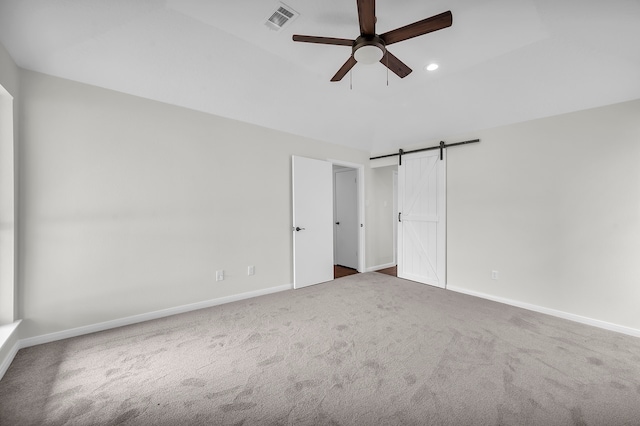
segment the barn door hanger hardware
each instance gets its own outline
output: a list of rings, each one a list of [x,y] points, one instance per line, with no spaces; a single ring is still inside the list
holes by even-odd
[[[372,160],[390,157],[395,156],[399,156],[399,165],[402,166],[402,156],[407,154],[437,149],[441,150],[440,151],[440,160],[443,160],[444,156],[444,148],[467,144],[480,142],[480,139],[475,139],[466,141],[447,144],[443,141],[440,141],[439,145],[426,148],[418,149],[409,151],[405,151],[401,149],[396,153],[372,157],[369,159]]]
[[[445,147],[445,143],[442,141],[441,140],[439,145],[440,151],[440,160],[443,160],[443,150]],[[399,159],[399,164],[401,167],[402,163],[402,156],[404,153],[405,152],[401,149],[400,148],[398,153]],[[408,151],[411,152],[417,152],[415,151]],[[381,158],[379,157],[374,157],[377,158]],[[370,158],[373,159],[375,158]]]

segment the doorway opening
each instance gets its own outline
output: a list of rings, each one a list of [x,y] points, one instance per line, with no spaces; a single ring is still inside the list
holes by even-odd
[[[359,273],[363,270],[363,244],[361,244],[361,236],[363,232],[362,205],[361,166],[336,161],[332,161],[333,167],[333,184],[334,250],[333,254],[334,264],[334,278],[338,278]]]
[[[358,227],[357,174],[357,170],[343,166],[333,165],[333,214],[334,250],[333,254],[334,264],[334,278],[358,273]]]
[[[396,222],[398,215],[398,173],[397,169],[392,171],[392,199],[393,209],[390,224],[393,231],[393,266],[387,267],[382,269],[378,269],[376,272],[385,274],[397,277],[397,226]]]
[[[350,196],[357,200],[355,211],[357,212],[355,227],[356,231],[355,246],[356,255],[355,268],[356,272],[363,272],[365,267],[364,218],[364,165],[336,160],[320,160],[296,156],[292,156],[292,192],[293,280],[293,288],[297,289],[335,279],[334,240],[335,225],[334,210],[334,178],[333,167],[337,166],[347,169],[353,169],[356,174],[356,194]],[[350,238],[350,244],[355,242]]]

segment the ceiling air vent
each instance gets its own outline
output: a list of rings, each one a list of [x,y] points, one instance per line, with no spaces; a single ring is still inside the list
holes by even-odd
[[[285,25],[296,19],[299,15],[298,13],[288,6],[280,2],[280,5],[276,11],[275,10],[265,23],[266,26],[272,30],[276,31],[280,31]]]

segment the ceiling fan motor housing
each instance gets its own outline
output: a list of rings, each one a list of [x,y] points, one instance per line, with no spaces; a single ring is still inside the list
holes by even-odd
[[[364,36],[360,35],[354,42],[352,49],[353,56],[358,63],[370,64],[378,62],[382,59],[386,50],[384,42],[378,35],[368,36]]]
[[[292,35],[293,41],[300,42],[347,46],[352,46],[352,53],[347,60],[331,79],[332,83],[339,81],[358,63],[369,64],[380,62],[399,77],[404,78],[412,72],[410,68],[390,52],[386,50],[386,46],[452,26],[452,12],[448,11],[378,35],[375,29],[377,20],[375,14],[375,0],[357,0],[358,18],[360,30],[360,35],[356,40],[351,39],[330,37],[300,35],[296,34]]]

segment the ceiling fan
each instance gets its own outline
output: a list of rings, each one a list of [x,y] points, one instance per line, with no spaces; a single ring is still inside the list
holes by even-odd
[[[448,27],[452,25],[452,12],[448,11],[379,35],[375,33],[376,18],[375,13],[375,0],[357,0],[360,34],[355,40],[339,38],[299,35],[293,35],[293,41],[300,42],[348,46],[352,46],[352,54],[330,81],[335,82],[339,81],[358,63],[371,63],[380,62],[402,79],[412,72],[410,68],[387,50],[388,45],[419,36]]]

